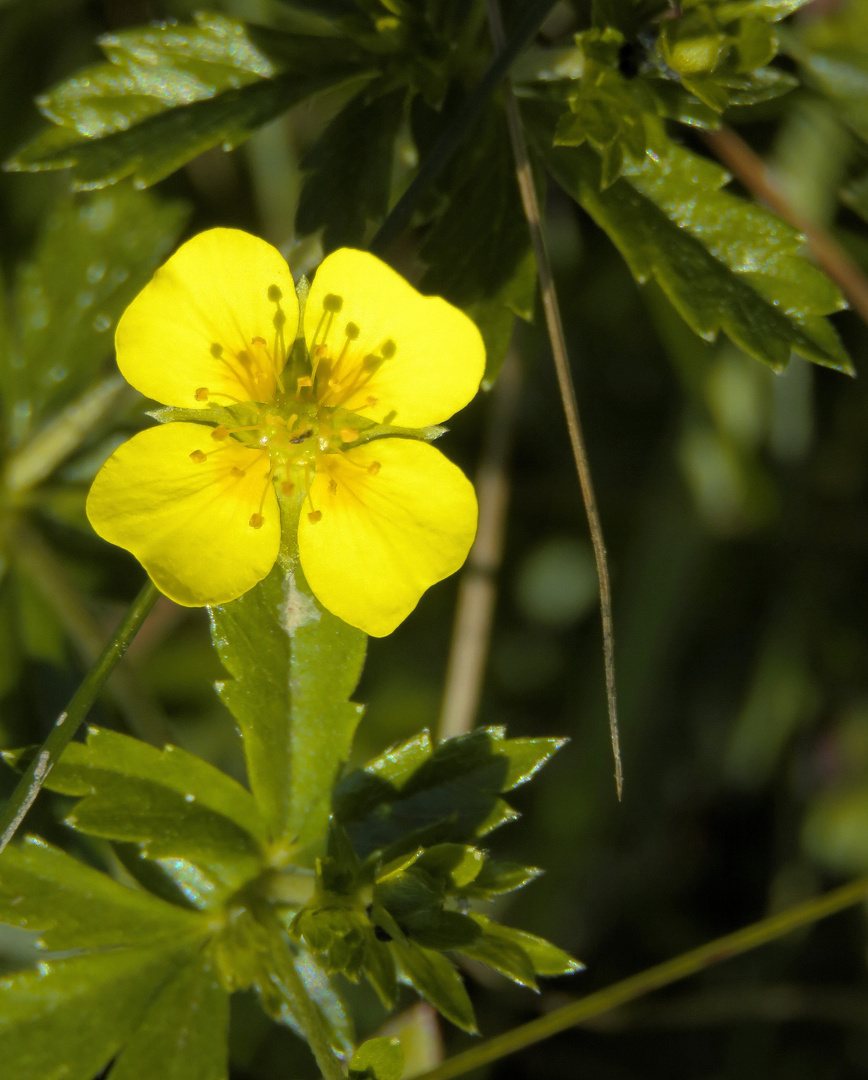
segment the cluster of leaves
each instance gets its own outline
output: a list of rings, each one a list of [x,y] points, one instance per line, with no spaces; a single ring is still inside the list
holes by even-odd
[[[340,974],[356,980],[363,972],[387,1008],[395,1004],[399,979],[409,983],[453,1022],[474,1031],[473,1008],[449,953],[478,960],[531,988],[537,975],[563,975],[579,967],[566,953],[533,935],[499,926],[466,904],[487,900],[532,881],[538,870],[494,861],[475,843],[494,828],[516,816],[501,795],[531,777],[560,746],[560,739],[506,739],[500,729],[483,730],[435,747],[425,734],[383,755],[335,786],[362,710],[349,701],[364,658],[364,636],[319,608],[296,572],[280,568],[240,601],[212,611],[215,642],[231,676],[221,691],[242,729],[252,791],[196,756],[171,745],[159,750],[127,735],[91,727],[86,743],[72,743],[47,778],[46,787],[76,801],[64,820],[115,876],[33,838],[5,853],[0,890],[0,920],[39,934],[48,954],[37,967],[4,979],[3,1056],[17,1077],[64,1074],[86,1080],[114,1059],[113,1078],[178,1075],[218,1079],[225,1068],[228,995],[253,987],[269,1016],[301,1032],[310,1030],[301,1008],[314,1007],[335,1051],[349,1057],[356,1041],[352,1021],[341,1001]],[[35,751],[6,751],[6,761],[20,769]],[[299,1004],[298,979],[314,1005]]]

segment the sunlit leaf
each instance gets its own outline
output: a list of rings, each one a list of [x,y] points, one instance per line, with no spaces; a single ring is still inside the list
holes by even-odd
[[[363,707],[347,701],[358,680],[365,654],[366,637],[317,605],[298,569],[286,571],[278,564],[266,579],[240,599],[211,610],[214,642],[231,679],[220,685],[220,694],[241,727],[251,787],[275,840],[294,841],[302,851],[308,845],[321,850],[324,846],[333,785],[348,753]]]
[[[375,1038],[366,1041],[355,1051],[349,1063],[348,1072],[351,1080],[400,1080],[404,1067],[404,1052],[400,1041],[396,1036]]]

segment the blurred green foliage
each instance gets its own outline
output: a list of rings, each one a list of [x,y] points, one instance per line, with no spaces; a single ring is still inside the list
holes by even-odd
[[[349,774],[319,877],[319,898],[288,931],[310,949],[303,977],[342,1049],[380,1030],[389,999],[406,1008],[416,999],[383,957],[399,955],[411,982],[462,1027],[494,1035],[569,995],[590,991],[868,868],[868,394],[858,381],[804,362],[862,371],[868,332],[801,251],[794,231],[725,183],[694,132],[729,122],[773,165],[790,201],[868,271],[865,5],[764,0],[683,3],[681,19],[653,0],[561,3],[515,70],[547,198],[547,227],[613,572],[626,801],[614,801],[590,554],[546,343],[534,311],[535,276],[497,100],[417,209],[410,237],[394,258],[480,321],[494,381],[516,319],[523,374],[509,470],[510,510],[480,722],[518,737],[568,736],[571,741],[539,780],[510,799],[523,817],[498,834],[496,860],[474,842],[428,819],[427,853],[387,848],[395,818],[426,801],[424,727],[436,728],[456,585],[439,585],[391,638],[373,643],[355,698],[368,704],[352,750],[356,765],[400,742],[423,778],[358,794],[377,767]],[[5,479],[0,534],[0,736],[7,747],[40,742],[141,581],[138,566],[91,535],[81,511],[89,480],[115,444],[144,423],[141,403],[116,383],[110,332],[121,311],[186,229],[232,224],[269,237],[304,271],[330,246],[366,243],[490,61],[482,4],[225,1],[197,22],[140,30],[149,18],[190,19],[194,5],[178,0],[10,0],[0,5],[0,155],[42,175],[0,174],[0,380]],[[0,988],[5,1058],[43,1080],[54,1044],[71,1043],[84,1080],[117,1054],[114,1080],[171,1075],[157,1048],[187,1043],[201,1080],[222,1077],[229,982],[234,990],[229,1055],[233,1080],[317,1075],[272,971],[249,966],[263,930],[241,914],[216,944],[206,911],[260,871],[264,805],[290,800],[286,710],[256,707],[263,690],[226,680],[203,615],[162,604],[93,719],[97,727],[55,774],[26,827],[44,837],[3,854],[1,965],[31,971]],[[868,1069],[864,914],[856,910],[590,1028],[568,1033],[493,1067],[492,1076],[847,1079]],[[341,684],[314,704],[334,710],[336,739],[299,802],[323,823],[323,798],[360,716],[347,699],[359,673],[351,658]],[[483,396],[452,422],[452,453],[472,474],[490,409]],[[419,1072],[438,1050],[430,1013],[414,1013],[401,1044]],[[350,1075],[398,1076],[393,1043],[376,1039],[357,1050]],[[531,998],[519,987],[571,967],[535,934],[556,942],[589,968]],[[326,969],[359,961],[370,985],[343,982],[341,1001],[322,994]],[[266,630],[256,656],[281,671],[305,659]],[[488,898],[486,910],[522,932],[447,907],[456,895]],[[489,744],[467,786],[497,807],[505,786],[478,783],[494,755]],[[367,873],[373,916],[346,911],[344,897]],[[50,951],[87,950],[42,970],[32,944],[37,929]],[[467,990],[437,947],[450,947],[468,968]],[[182,749],[162,753],[111,728],[160,744],[167,736]],[[229,610],[214,615],[216,636],[236,616]],[[248,732],[246,767],[234,723]],[[240,786],[248,772],[260,805]],[[450,1049],[466,1037],[445,1026]]]

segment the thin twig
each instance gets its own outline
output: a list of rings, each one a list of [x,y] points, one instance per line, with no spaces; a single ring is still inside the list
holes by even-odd
[[[36,531],[22,522],[15,529],[15,561],[19,570],[31,580],[52,608],[69,640],[83,662],[88,668],[98,660],[105,638],[105,630],[92,615],[55,554]],[[121,711],[129,731],[159,747],[171,740],[172,734],[165,717],[155,702],[140,684],[133,671],[126,665],[114,672],[105,689]]]
[[[560,392],[592,542],[599,584],[607,703],[618,799],[622,797],[623,781],[617,714],[614,655],[614,641],[610,583],[606,552],[579,415],[556,291],[542,228],[540,209],[517,103],[508,76],[503,85],[505,107],[516,164],[519,187],[537,263],[542,299]],[[493,46],[498,53],[503,47],[505,38],[498,0],[487,0],[489,22]]]
[[[481,462],[476,481],[479,509],[478,532],[461,578],[439,725],[439,738],[445,739],[469,732],[474,725],[489,648],[496,595],[495,579],[501,563],[505,522],[509,493],[507,463],[521,387],[521,367],[514,345],[508,353],[491,395],[491,408]]]
[[[19,827],[51,770],[85,718],[109,675],[126,651],[160,594],[149,579],[136,598],[111,639],[71,700],[67,709],[61,713],[50,733],[17,784],[12,794],[0,813],[0,853],[5,848]]]
[[[846,253],[825,231],[794,208],[781,192],[773,173],[759,156],[731,129],[724,127],[717,131],[703,132],[703,139],[717,158],[731,170],[752,194],[804,235],[817,263],[836,283],[863,320],[868,324],[868,279]]]
[[[837,913],[868,899],[868,878],[863,878],[821,897],[808,901],[702,946],[508,1031],[452,1058],[420,1076],[416,1080],[449,1080],[486,1065],[659,989],[779,938],[791,932]]]

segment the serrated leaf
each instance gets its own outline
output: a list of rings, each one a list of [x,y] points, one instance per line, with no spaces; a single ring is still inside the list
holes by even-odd
[[[486,859],[479,873],[463,890],[468,897],[487,899],[513,891],[523,887],[539,877],[543,871],[534,867],[527,867],[517,863]]]
[[[3,1046],[3,1070],[18,1080],[47,1080],[58,1076],[68,1080],[92,1080],[116,1053],[139,1023],[153,997],[190,958],[190,952],[164,945],[158,947],[113,949],[46,963],[35,968],[1,980],[0,1038]]]
[[[400,1039],[395,1036],[387,1036],[367,1040],[354,1053],[349,1063],[348,1073],[351,1080],[400,1080],[404,1067],[404,1053]]]
[[[557,181],[574,197],[617,245],[639,283],[654,278],[693,331],[711,341],[722,328],[743,350],[780,371],[793,351],[817,363],[852,374],[852,364],[830,323],[821,317],[846,305],[833,283],[800,254],[801,239],[794,229],[761,207],[746,202],[720,190],[729,177],[718,166],[672,145],[664,158],[647,157],[641,167],[600,192],[598,157],[586,147],[552,148],[550,123],[536,109],[533,124],[542,154]]]
[[[462,955],[488,966],[520,985],[538,992],[533,964],[523,948],[502,936],[488,933],[484,930],[472,943],[459,946],[455,950]]]
[[[251,787],[275,841],[293,842],[301,853],[324,849],[334,783],[347,756],[363,707],[347,701],[359,680],[367,637],[322,608],[310,592],[299,569],[284,569],[279,562],[265,580],[238,600],[211,609],[212,635],[221,660],[232,678],[219,686],[220,693],[241,728]]]
[[[515,317],[532,320],[536,286],[536,267],[515,175],[515,164],[504,118],[492,105],[474,134],[474,138],[452,171],[453,180],[444,192],[446,208],[431,228],[419,252],[428,268],[420,285],[423,291],[441,295],[467,312],[479,327],[486,345],[485,383],[492,384],[505,358]]]
[[[429,733],[422,731],[405,742],[392,747],[360,769],[343,778],[334,793],[334,807],[337,820],[358,820],[374,809],[389,792],[400,789],[407,780],[431,754],[433,749]]]
[[[139,187],[155,183],[195,155],[219,143],[232,148],[250,135],[257,127],[299,101],[356,75],[361,54],[339,40],[325,47],[321,39],[259,32],[225,16],[200,14],[194,26],[165,25],[127,31],[101,38],[100,43],[110,62],[92,67],[56,86],[37,102],[45,115],[59,126],[43,132],[19,151],[5,167],[25,171],[74,167],[74,184],[80,188],[102,187],[130,175]],[[271,49],[279,59],[270,59]]]
[[[525,953],[537,975],[552,977],[574,973],[583,969],[584,965],[572,958],[568,953],[544,939],[524,931],[502,925],[481,915],[473,914],[472,918],[477,922],[482,929],[485,938],[493,949],[496,942],[517,947]]]
[[[50,213],[39,236],[33,258],[19,270],[12,300],[18,342],[10,364],[0,366],[0,386],[12,424],[10,433],[15,444],[22,442],[51,410],[88,387],[98,365],[108,357],[113,347],[113,329],[120,315],[174,245],[189,213],[184,203],[164,202],[122,186],[111,192],[61,201]]]
[[[447,843],[465,844],[518,816],[499,795],[528,780],[565,741],[556,739],[506,739],[502,728],[488,728],[445,741],[428,753],[424,743],[414,744],[421,761],[411,774],[403,776],[400,789],[367,768],[344,779],[335,791],[334,816],[345,825],[361,859],[381,851],[386,861],[424,845]]]
[[[227,1073],[228,995],[214,972],[207,952],[201,952],[195,960],[181,969],[154,1000],[112,1067],[108,1080],[225,1080]]]
[[[165,939],[175,941],[208,933],[207,922],[202,917],[165,902],[148,893],[125,886],[40,839],[29,837],[21,847],[8,847],[0,858],[0,921],[27,930],[40,932],[43,945],[50,950],[103,948],[138,943],[152,943]]]
[[[476,1034],[477,1030],[473,1008],[460,975],[453,965],[439,953],[396,939],[390,945],[404,974],[420,995],[426,999],[444,1016],[459,1027],[472,1034]]]
[[[302,160],[302,169],[307,173],[300,193],[296,222],[297,229],[303,236],[324,227],[323,246],[327,253],[341,246],[361,247],[372,225],[380,224],[387,212],[390,199],[395,141],[403,115],[407,91],[403,88],[384,93],[376,84],[364,91],[337,114]]]
[[[265,827],[252,796],[240,784],[201,759],[171,745],[161,751],[138,740],[107,730],[90,728],[86,744],[71,742],[48,776],[45,787],[60,793],[82,797],[67,820],[80,831],[114,840],[139,842],[150,859],[185,859],[231,889],[237,888],[260,870],[264,859]],[[16,760],[13,752],[4,753],[7,762]]]

